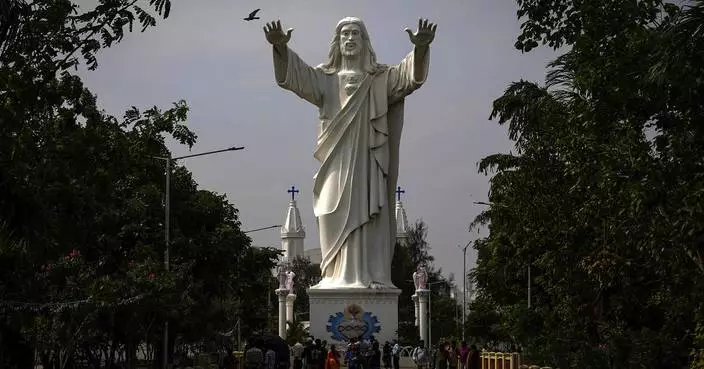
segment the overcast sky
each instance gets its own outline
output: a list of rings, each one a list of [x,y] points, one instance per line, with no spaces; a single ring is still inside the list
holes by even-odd
[[[524,55],[512,47],[519,29],[513,0],[375,0],[332,1],[292,0],[220,0],[174,1],[170,18],[144,34],[129,34],[122,43],[100,54],[98,71],[82,73],[88,87],[97,94],[103,109],[120,117],[129,106],[146,107],[157,105],[166,108],[173,101],[185,98],[191,109],[188,125],[200,136],[192,152],[208,151],[234,145],[245,146],[246,150],[187,160],[186,164],[202,188],[226,194],[239,210],[244,230],[282,223],[290,196],[286,191],[293,184],[301,190],[298,203],[307,229],[306,248],[318,247],[317,231],[313,215],[311,187],[317,163],[312,156],[316,139],[317,109],[274,84],[271,50],[262,33],[263,22],[280,18],[284,27],[295,28],[290,46],[312,66],[323,62],[336,22],[347,15],[364,19],[380,63],[397,63],[412,49],[407,34],[402,31],[405,26],[416,27],[421,16],[439,24],[431,52],[429,81],[406,100],[404,129],[401,146],[399,183],[406,191],[404,201],[410,220],[423,219],[429,226],[428,237],[437,266],[449,273],[462,274],[462,255],[458,247],[479,236],[468,232],[468,225],[481,208],[471,203],[487,199],[489,178],[477,173],[477,162],[486,155],[512,149],[504,128],[488,119],[492,102],[513,81],[523,79],[542,82],[546,63],[555,55],[544,48]],[[257,246],[280,246],[279,230],[275,229],[250,234]],[[241,21],[253,8],[262,8],[260,21]],[[187,148],[172,145],[175,155],[188,154]],[[467,254],[468,270],[475,262],[474,249]]]

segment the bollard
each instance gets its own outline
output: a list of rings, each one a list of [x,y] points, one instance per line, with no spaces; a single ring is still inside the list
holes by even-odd
[[[242,351],[235,351],[234,354],[237,364],[237,369],[244,369],[244,352]]]
[[[522,366],[521,364],[522,362],[520,353],[512,353],[512,359],[514,362],[514,368],[518,368]]]

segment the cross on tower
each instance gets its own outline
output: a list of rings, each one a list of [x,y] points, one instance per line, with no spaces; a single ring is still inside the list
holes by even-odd
[[[291,186],[291,187],[287,192],[291,194],[291,199],[292,201],[295,200],[295,194],[300,192],[299,190],[294,187],[296,186]]]
[[[396,192],[397,196],[397,200],[400,201],[401,198],[401,194],[407,192],[404,190],[399,186],[398,186],[395,192]]]

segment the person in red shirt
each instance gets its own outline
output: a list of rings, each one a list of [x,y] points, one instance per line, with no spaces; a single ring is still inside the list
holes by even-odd
[[[340,369],[340,361],[339,354],[336,349],[335,345],[331,345],[326,359],[324,369]]]

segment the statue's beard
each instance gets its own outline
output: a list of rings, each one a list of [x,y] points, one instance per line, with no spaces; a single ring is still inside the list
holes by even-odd
[[[343,49],[341,52],[342,56],[349,59],[355,59],[360,55],[360,51],[356,49],[351,50]]]

